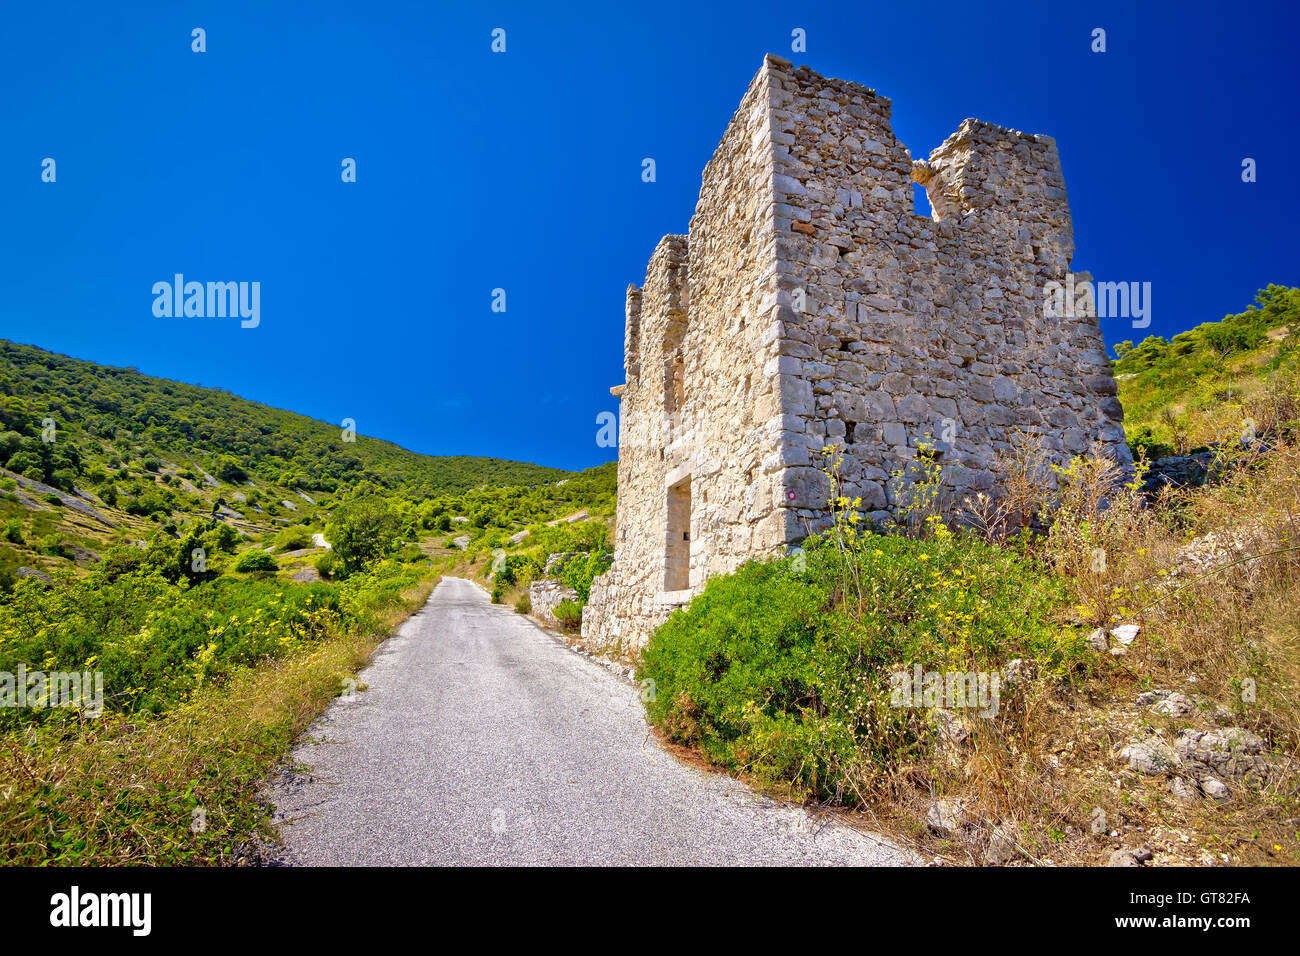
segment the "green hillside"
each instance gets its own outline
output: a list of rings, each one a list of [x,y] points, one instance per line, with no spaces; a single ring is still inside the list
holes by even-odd
[[[1261,395],[1275,376],[1293,374],[1300,361],[1300,289],[1271,285],[1257,293],[1255,303],[1239,313],[1199,325],[1167,339],[1152,335],[1135,346],[1129,341],[1119,343],[1115,348],[1117,359],[1113,362],[1130,446],[1146,449],[1149,457],[1185,452],[1243,426],[1246,404]],[[1256,422],[1256,428],[1267,428],[1277,423]]]
[[[419,455],[386,441],[357,435],[354,443],[343,441],[340,427],[243,399],[224,391],[151,377],[130,369],[111,368],[0,339],[0,434],[0,462],[11,470],[68,490],[72,480],[100,479],[96,464],[108,471],[132,460],[168,459],[177,463],[196,484],[206,481],[199,469],[222,481],[243,482],[250,477],[306,492],[330,492],[365,481],[416,497],[486,486],[525,485],[552,482],[571,474],[558,469],[493,458]],[[41,421],[50,417],[58,430],[57,442],[40,442]]]
[[[0,341],[0,677],[30,671],[95,674],[95,689],[65,699],[37,690],[33,705],[0,706],[0,864],[232,863],[242,861],[249,842],[267,824],[263,782],[332,697],[365,689],[359,675],[376,646],[426,599],[442,574],[479,570],[510,548],[513,571],[540,565],[550,552],[593,548],[604,561],[615,497],[615,464],[573,473],[500,459],[423,456],[372,438],[343,442],[340,428],[211,389],[171,382]],[[202,830],[191,827],[195,811],[211,812]],[[595,573],[590,562],[573,573]]]

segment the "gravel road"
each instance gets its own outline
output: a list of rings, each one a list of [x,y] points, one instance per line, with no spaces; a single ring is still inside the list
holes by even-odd
[[[282,775],[271,792],[286,847],[285,862],[298,865],[581,864],[897,865],[909,862],[905,854],[884,841],[755,794],[735,780],[685,765],[666,753],[648,733],[637,689],[595,662],[574,653],[512,609],[492,605],[481,589],[465,579],[445,578],[423,608],[377,651],[373,664],[359,676],[368,689],[334,701],[299,743],[293,757],[311,770]]]

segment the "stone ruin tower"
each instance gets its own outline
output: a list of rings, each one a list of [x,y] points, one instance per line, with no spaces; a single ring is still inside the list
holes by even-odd
[[[887,520],[899,505],[895,473],[907,467],[927,439],[936,446],[947,493],[958,496],[995,488],[994,464],[1020,429],[1037,434],[1058,460],[1094,448],[1129,463],[1116,389],[1096,317],[1045,318],[1045,284],[1066,279],[1074,249],[1071,217],[1055,140],[969,119],[926,159],[915,161],[890,127],[891,101],[860,84],[823,77],[770,54],[752,82],[706,169],[688,235],[666,235],[653,252],[642,289],[630,286],[626,296],[625,383],[610,390],[622,399],[614,566],[594,583],[582,630],[588,646],[636,652],[659,622],[701,590],[706,579],[761,555],[780,553],[827,523],[828,486],[820,450],[832,442],[842,447],[845,494],[860,497],[868,517]],[[913,182],[926,187],[934,218],[915,212]]]

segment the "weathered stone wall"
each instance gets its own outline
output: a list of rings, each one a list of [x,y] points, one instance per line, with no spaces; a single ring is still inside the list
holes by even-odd
[[[763,427],[776,409],[776,379],[763,371],[764,330],[757,322],[761,301],[774,279],[768,89],[766,66],[751,84],[704,173],[700,197],[687,237],[666,236],[652,256],[644,288],[628,290],[625,369],[628,376],[621,395],[618,516],[614,567],[594,583],[583,627],[584,640],[596,648],[630,653],[643,643],[647,633],[716,573],[733,569],[760,549],[783,546],[788,537],[784,516],[773,507],[777,481],[762,459],[773,447]],[[689,495],[685,526],[669,519],[682,511],[682,495]]]
[[[1072,224],[1055,142],[969,119],[925,161],[915,162],[890,129],[890,101],[859,84],[829,79],[769,56],[745,95],[706,171],[688,238],[666,237],[654,254],[643,290],[628,290],[615,566],[593,586],[583,636],[594,646],[629,653],[708,577],[784,547],[825,524],[828,489],[820,453],[831,442],[842,448],[845,487],[876,520],[887,520],[900,505],[898,478],[924,441],[935,444],[951,498],[994,487],[994,459],[1008,452],[1017,429],[1035,433],[1060,458],[1095,445],[1122,461],[1128,460],[1113,381],[1095,317],[1045,318],[1045,283],[1065,279],[1073,252]],[[916,214],[913,181],[926,186],[935,216]],[[676,521],[688,486],[689,531]],[[689,535],[688,574],[681,575],[682,533]]]
[[[592,646],[624,653],[634,649],[636,637],[624,642],[623,635],[654,626],[672,607],[660,603],[666,559],[667,501],[664,480],[668,470],[667,447],[674,440],[673,425],[677,418],[669,413],[664,379],[685,358],[680,336],[685,329],[689,295],[687,237],[666,236],[653,253],[642,290],[629,286],[626,303],[625,370],[627,378],[622,395],[618,471],[619,500],[615,544],[615,567],[595,580],[584,616],[583,638]]]
[[[928,436],[939,453],[947,491],[954,498],[993,488],[995,459],[1010,453],[1013,434],[1020,429],[1040,434],[1057,457],[1081,453],[1098,440],[1111,455],[1127,461],[1115,388],[1095,318],[1044,318],[1045,284],[1065,279],[1073,249],[1072,225],[1055,142],[969,119],[925,161],[915,163],[889,127],[890,101],[857,84],[827,79],[801,68],[775,71],[773,122],[787,142],[776,147],[778,259],[783,295],[805,299],[781,309],[784,434],[792,465],[784,475],[800,518],[816,526],[824,519],[825,484],[817,452],[828,442],[843,447],[846,494],[860,497],[871,516],[883,521],[899,507],[900,474]],[[915,214],[912,180],[925,184],[936,219]]]

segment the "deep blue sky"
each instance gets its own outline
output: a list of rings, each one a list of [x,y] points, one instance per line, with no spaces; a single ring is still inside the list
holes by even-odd
[[[895,131],[916,157],[925,156],[969,115],[1058,139],[1076,226],[1076,266],[1101,278],[1153,282],[1153,332],[1166,335],[1243,308],[1264,283],[1300,284],[1296,234],[1300,203],[1292,166],[1300,153],[1298,17],[1290,3],[970,3],[787,3],[492,4],[457,13],[426,3],[171,3],[8,4],[0,34],[0,337],[151,374],[207,385],[332,422],[354,417],[359,430],[426,453],[491,455],[579,469],[614,457],[595,443],[597,412],[617,408],[607,389],[622,380],[623,300],[661,234],[686,231],[705,164],[767,50],[826,74],[862,82],[893,98]],[[242,330],[235,319],[155,319],[151,286],[179,271],[191,279],[261,281],[261,327]],[[1107,343],[1141,336],[1121,321],[1105,322]],[[358,183],[340,182],[342,158],[358,160]],[[1258,160],[1258,183],[1241,183],[1241,159]],[[490,52],[492,28],[507,29],[507,53]],[[1107,29],[1107,53],[1090,52],[1092,28]],[[656,158],[658,182],[641,182],[641,158]],[[207,29],[207,53],[190,52],[194,26]],[[489,311],[494,287],[507,289],[507,313]],[[44,157],[57,160],[57,183],[39,181]],[[807,30],[807,53],[790,52],[793,28]]]

